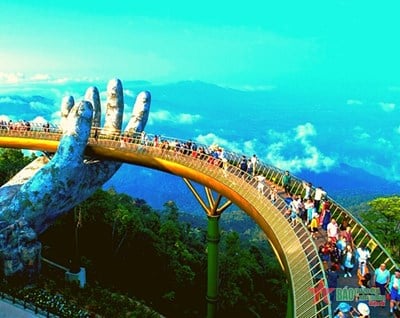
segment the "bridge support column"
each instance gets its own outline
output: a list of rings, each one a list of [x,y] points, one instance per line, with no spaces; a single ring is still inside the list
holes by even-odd
[[[219,215],[217,216],[208,216],[207,243],[208,258],[207,287],[207,318],[215,318],[217,310],[218,290],[218,245],[220,240],[219,223]]]

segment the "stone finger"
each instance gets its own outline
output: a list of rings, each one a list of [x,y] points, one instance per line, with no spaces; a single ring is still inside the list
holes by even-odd
[[[81,164],[83,160],[83,154],[87,144],[91,129],[93,114],[93,107],[91,103],[87,101],[82,101],[72,108],[65,122],[65,126],[63,129],[63,135],[60,140],[59,146],[54,159],[55,160],[65,161],[72,165],[77,164]]]
[[[84,100],[88,101],[92,104],[93,108],[93,114],[92,127],[100,127],[101,125],[101,108],[100,97],[99,93],[98,88],[93,86],[94,87],[89,87],[86,91],[85,95]]]
[[[124,106],[123,89],[121,81],[118,79],[113,79],[108,82],[107,88],[107,99],[105,119],[104,129],[103,129],[102,133],[108,135],[120,135],[123,117]]]
[[[136,133],[144,131],[145,126],[147,122],[149,116],[151,101],[151,96],[150,92],[146,91],[142,91],[137,95],[136,100],[134,104],[132,114],[130,119],[126,127],[125,132],[132,136]]]
[[[65,96],[62,100],[61,106],[61,110],[60,127],[63,132],[66,124],[67,118],[71,110],[75,103],[73,96]]]

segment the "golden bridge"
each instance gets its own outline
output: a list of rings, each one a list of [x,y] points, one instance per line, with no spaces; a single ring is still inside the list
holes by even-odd
[[[207,318],[215,317],[218,292],[217,288],[219,227],[218,222],[220,216],[230,204],[235,204],[253,219],[265,234],[291,286],[288,298],[286,317],[301,317],[305,318],[318,317],[332,317],[333,307],[326,292],[327,281],[323,261],[319,258],[318,248],[308,229],[300,221],[294,228],[285,216],[286,204],[281,196],[274,202],[257,190],[257,182],[254,178],[243,176],[243,172],[238,166],[243,155],[225,151],[224,156],[228,161],[224,166],[218,165],[207,155],[195,156],[191,153],[182,153],[171,147],[155,146],[151,141],[142,145],[140,138],[121,143],[120,136],[108,137],[100,135],[99,139],[90,138],[85,153],[88,157],[115,161],[137,165],[169,173],[183,178],[185,182],[205,211],[208,218],[208,276],[207,297],[208,303]],[[33,127],[28,131],[0,129],[0,147],[8,148],[25,149],[55,153],[57,149],[62,133],[55,128],[45,132],[42,127]],[[382,263],[386,263],[387,269],[393,272],[397,265],[382,245],[354,216],[329,197],[332,203],[331,214],[339,223],[344,219],[348,219],[356,247],[363,244],[371,251],[370,265],[374,270]],[[267,193],[271,184],[281,186],[284,171],[261,162],[257,166],[257,175],[265,175],[267,182]],[[291,193],[303,194],[302,180],[292,178]],[[204,186],[205,196],[199,193],[194,186],[193,182]],[[177,139],[162,137],[171,142]]]

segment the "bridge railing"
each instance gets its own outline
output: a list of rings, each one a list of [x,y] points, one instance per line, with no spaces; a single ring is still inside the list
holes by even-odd
[[[243,197],[252,199],[253,204],[257,203],[260,213],[275,214],[275,216],[267,221],[275,224],[274,229],[281,240],[280,245],[287,249],[287,258],[294,297],[294,310],[297,317],[309,317],[317,315],[321,317],[330,317],[330,307],[325,297],[317,297],[313,291],[323,281],[326,287],[326,279],[322,264],[318,256],[317,249],[306,228],[301,224],[291,231],[281,235],[289,226],[285,216],[286,204],[280,197],[273,205],[266,196],[260,197],[256,187],[257,181],[237,166],[242,156],[227,152],[226,156],[230,164],[225,168],[221,167],[222,161],[211,155],[213,150],[204,145],[198,145],[196,152],[189,149],[172,147],[160,141],[160,147],[154,147],[154,141],[144,142],[139,138],[129,139],[127,143],[121,135],[108,136],[100,133],[98,140],[93,140],[93,134],[89,142],[105,147],[118,148],[123,151],[133,151],[164,159],[186,165],[213,177],[222,178],[224,182],[238,190]],[[0,135],[7,135],[22,138],[32,138],[52,140],[58,140],[61,135],[59,131],[44,131],[40,128],[27,131],[0,131]],[[260,165],[259,173],[268,173],[270,169]],[[294,243],[299,244],[300,248],[293,248]],[[199,153],[199,148],[203,148],[205,153]],[[176,138],[169,140],[171,144],[175,142]],[[161,137],[163,141],[168,141],[165,137]],[[268,184],[266,193],[269,193]],[[186,141],[179,141],[183,144]]]
[[[222,161],[211,156],[213,150],[209,146],[197,144],[197,149],[202,148],[205,150],[204,154],[199,154],[197,150],[198,156],[194,158],[192,150],[188,149],[170,147],[169,144],[175,143],[176,138],[162,137],[160,138],[168,143],[164,144],[159,139],[160,147],[154,147],[154,141],[150,136],[144,145],[140,137],[128,140],[128,143],[121,143],[121,139],[123,140],[120,135],[108,136],[101,134],[97,142],[100,146],[118,148],[127,151],[143,151],[153,156],[159,157],[166,156],[166,159],[173,160],[174,156],[178,156],[182,159],[182,153],[192,160],[186,163],[189,165],[194,164],[200,160],[208,163],[208,169],[221,167]],[[340,223],[342,219],[347,219],[349,224],[352,228],[352,232],[355,244],[359,245],[363,244],[369,248],[371,252],[370,264],[375,268],[381,263],[386,263],[389,270],[397,269],[397,264],[381,244],[350,212],[346,210],[333,200],[329,198],[331,202],[331,215],[336,218]],[[60,130],[54,129],[49,132],[45,131],[39,127],[35,127],[28,131],[16,131],[4,129],[0,129],[0,135],[51,140],[58,140],[61,135]],[[258,161],[256,168],[256,174],[261,174],[265,176],[267,180],[279,186],[282,185],[283,170]],[[243,155],[224,150],[224,155],[228,160],[229,164],[227,169],[232,175],[239,176],[246,175],[246,183],[250,180],[255,186],[256,182],[251,176],[239,169],[238,165],[242,159]],[[303,188],[302,181],[292,175],[291,193],[303,194]],[[306,237],[310,238],[308,231],[303,231]],[[92,137],[90,143],[94,144],[96,142]],[[267,192],[271,190],[267,184],[266,186]],[[285,208],[280,207],[280,212],[284,211]],[[179,140],[182,144],[186,142],[185,140]],[[314,245],[313,251],[317,250]],[[320,273],[315,277],[320,277]],[[304,237],[298,233],[300,237]],[[325,308],[322,304],[321,308]]]
[[[284,247],[287,258],[295,302],[295,317],[330,317],[331,313],[328,299],[313,292],[318,289],[321,284],[326,287],[326,278],[324,268],[318,254],[318,250],[306,227],[300,223],[291,230],[287,231],[290,227],[286,214],[287,209],[285,201],[278,196],[275,202],[269,201],[269,186],[265,186],[267,190],[262,195],[257,189],[257,180],[239,168],[232,154],[228,154],[230,165],[225,169],[221,161],[208,155],[200,156],[194,152],[182,153],[169,148],[163,149],[151,146],[143,146],[135,144],[130,144],[122,148],[126,151],[139,151],[152,157],[156,157],[182,164],[205,174],[227,185],[249,201],[264,217],[272,227],[280,241],[280,246]],[[107,146],[112,147],[118,146],[118,141],[98,141],[108,143]],[[300,248],[293,247],[298,245]]]

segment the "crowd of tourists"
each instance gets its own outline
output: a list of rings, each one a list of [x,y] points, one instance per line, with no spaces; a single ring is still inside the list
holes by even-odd
[[[395,269],[392,273],[386,268],[386,264],[382,263],[379,267],[373,270],[369,263],[371,253],[367,246],[363,244],[357,246],[354,241],[349,219],[344,218],[338,223],[336,219],[332,217],[330,209],[331,205],[326,192],[322,187],[312,188],[312,184],[308,182],[303,182],[303,195],[294,195],[290,193],[292,180],[289,171],[285,171],[282,180],[283,189],[285,193],[286,209],[285,213],[290,223],[294,226],[299,222],[304,222],[313,237],[319,245],[319,254],[326,271],[328,287],[333,289],[331,295],[331,301],[335,301],[335,290],[338,286],[338,280],[341,275],[345,278],[351,278],[354,274],[357,279],[357,287],[362,289],[371,288],[377,288],[383,299],[389,300],[389,307],[390,315],[394,317],[400,317],[400,295],[399,291],[400,279],[400,269]],[[367,304],[359,302],[359,307],[351,308],[347,303],[341,303],[334,317],[369,317],[370,311]],[[275,198],[275,192],[271,190],[270,198]]]

